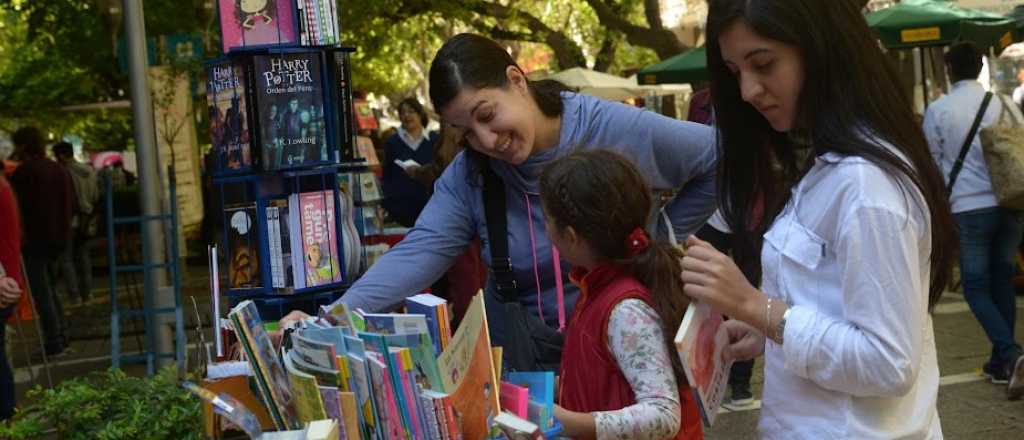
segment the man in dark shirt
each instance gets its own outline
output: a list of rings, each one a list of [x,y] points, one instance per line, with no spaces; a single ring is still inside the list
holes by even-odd
[[[72,219],[74,214],[74,191],[70,175],[62,166],[45,156],[44,139],[40,130],[34,127],[24,127],[14,134],[15,153],[21,162],[10,180],[17,196],[21,213],[24,236],[22,251],[30,288],[39,314],[45,338],[45,353],[49,356],[63,354],[68,347],[64,332],[64,320],[62,306],[53,286],[52,277],[59,257],[70,243]]]

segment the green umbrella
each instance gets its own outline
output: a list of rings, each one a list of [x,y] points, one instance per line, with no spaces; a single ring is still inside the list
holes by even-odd
[[[961,40],[972,41],[981,48],[995,47],[997,51],[1012,43],[1015,24],[1013,20],[1004,16],[976,10],[961,8],[947,1],[935,0],[904,0],[894,6],[867,14],[866,18],[869,26],[877,32],[883,44],[890,49],[948,45]]]
[[[674,56],[652,65],[643,68],[637,72],[637,80],[640,85],[649,85],[699,82],[708,80],[707,59],[705,47],[699,47]]]

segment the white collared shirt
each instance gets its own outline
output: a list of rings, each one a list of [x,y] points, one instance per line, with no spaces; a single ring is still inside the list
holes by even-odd
[[[759,431],[762,438],[809,439],[839,438],[850,439],[899,438],[932,439],[943,438],[936,406],[939,376],[932,321],[927,309],[930,274],[931,232],[929,212],[918,189],[908,181],[901,189],[896,178],[865,159],[828,153],[817,158],[812,168],[798,184],[789,203],[765,235],[762,257],[764,292],[791,305],[782,347],[768,340],[765,351],[765,387]]]
[[[429,140],[426,129],[422,129],[419,137],[414,137],[406,130],[402,127],[398,127],[397,132],[400,138],[408,147],[414,151],[417,151],[424,141]]]
[[[933,157],[947,182],[954,163],[959,155],[965,139],[979,110],[986,91],[980,83],[974,80],[963,80],[954,83],[949,93],[936,100],[928,107],[923,124],[924,131]],[[975,134],[966,156],[961,170],[954,184],[951,197],[952,211],[956,213],[997,206],[988,168],[983,155],[979,136]],[[997,121],[1003,108],[1003,101],[997,96],[992,97],[978,130],[987,127]],[[1011,108],[1020,118],[1019,109]]]

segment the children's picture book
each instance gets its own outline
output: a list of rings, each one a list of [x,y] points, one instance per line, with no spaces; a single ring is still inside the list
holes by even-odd
[[[430,332],[432,342],[434,346],[435,355],[439,356],[450,338],[450,332],[449,328],[450,324],[447,319],[447,301],[432,294],[426,293],[412,296],[405,300],[406,310],[411,314],[421,314],[425,316],[428,328]]]
[[[256,119],[259,127],[258,138],[263,169],[268,170],[286,169],[327,162],[329,158],[327,131],[324,108],[324,96],[321,54],[315,52],[282,53],[253,56],[253,75],[256,100]]]
[[[298,42],[294,12],[294,0],[218,0],[219,9],[223,52],[228,53],[231,49],[275,45],[286,45]]]
[[[674,342],[688,381],[695,393],[701,412],[704,424],[709,427],[714,423],[718,410],[721,405],[727,384],[731,362],[726,362],[721,359],[721,351],[728,343],[728,335],[722,323],[724,322],[722,315],[703,302],[692,301],[685,314],[675,337]]]
[[[502,381],[500,385],[500,400],[502,409],[524,419],[528,419],[528,414],[529,392],[528,388],[520,386],[507,382]]]
[[[247,93],[247,77],[244,63],[234,60],[225,60],[209,64],[207,68],[207,96],[211,141],[214,157],[213,172],[242,171],[251,168],[253,164],[250,130],[250,104]]]
[[[492,363],[490,342],[483,293],[478,293],[473,299],[449,346],[438,359],[441,374],[459,422],[462,435],[469,439],[477,439],[487,437],[492,421],[500,412],[499,393],[497,376]]]
[[[288,377],[283,364],[261,322],[255,304],[250,300],[244,300],[231,310],[228,316],[231,321],[240,344],[255,373],[261,396],[278,429],[296,429],[300,427]]]
[[[527,440],[544,439],[543,433],[537,425],[529,421],[508,412],[503,412],[494,418],[494,422],[507,440]]]
[[[335,216],[334,193],[330,190],[314,192],[300,193],[299,197],[303,250],[306,280],[305,285],[311,287],[340,282],[342,277],[337,244],[338,237]]]
[[[233,289],[253,289],[262,287],[260,271],[259,253],[258,249],[259,241],[256,232],[256,203],[225,206],[225,215],[227,222],[228,248],[228,275],[229,287]]]
[[[529,399],[527,411],[527,418],[544,430],[549,429],[553,426],[553,409],[555,389],[554,390],[555,377],[554,372],[547,371],[543,372],[509,372],[504,379],[509,383],[523,387],[528,388]]]
[[[289,223],[288,204],[287,199],[273,199],[268,202],[266,210],[270,263],[273,287],[282,293],[289,293],[294,291],[294,273],[292,261],[292,247]]]
[[[388,314],[362,313],[361,315],[365,322],[365,332],[378,333],[390,335],[399,334],[412,334],[429,333],[425,315],[415,314]]]
[[[292,357],[290,353],[283,356],[285,366],[294,399],[296,411],[299,421],[304,424],[316,420],[327,418],[323,400],[318,385],[317,380],[311,375],[305,373],[297,369],[292,361]]]

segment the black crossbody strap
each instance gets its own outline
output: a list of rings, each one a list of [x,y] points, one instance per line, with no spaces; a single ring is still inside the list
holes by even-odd
[[[511,258],[509,252],[508,243],[505,188],[502,180],[492,169],[487,159],[480,167],[483,180],[483,189],[482,194],[491,258],[489,266],[489,273],[494,280],[499,299],[503,302],[518,302],[518,293],[517,284],[513,277]]]
[[[991,92],[987,92],[982,102],[977,114],[960,150],[959,155],[952,168],[949,176],[947,188],[947,195],[951,195],[953,187],[962,168],[966,156],[973,142],[972,142],[979,128],[981,122],[993,95]]]

